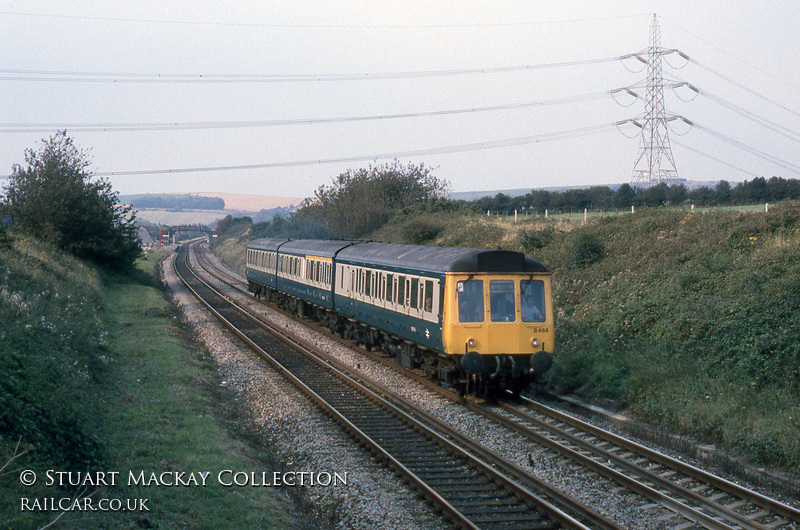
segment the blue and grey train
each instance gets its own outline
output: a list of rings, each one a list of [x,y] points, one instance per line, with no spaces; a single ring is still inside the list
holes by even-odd
[[[407,245],[348,240],[297,240],[269,238],[250,241],[246,251],[246,275],[251,293],[302,316],[316,319],[333,332],[362,344],[369,349],[382,349],[404,367],[419,369],[445,386],[455,387],[463,393],[486,395],[505,390],[521,391],[551,367],[554,344],[554,326],[550,272],[541,262],[514,251]]]

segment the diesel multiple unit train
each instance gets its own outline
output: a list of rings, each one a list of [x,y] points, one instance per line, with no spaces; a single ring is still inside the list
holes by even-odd
[[[368,349],[381,348],[405,367],[420,369],[443,385],[455,387],[462,393],[486,395],[508,390],[518,393],[551,367],[554,342],[554,327],[550,272],[541,262],[513,251],[403,245],[350,240],[296,240],[267,238],[249,242],[246,252],[246,275],[251,293],[304,317],[316,319],[333,332],[362,344]]]

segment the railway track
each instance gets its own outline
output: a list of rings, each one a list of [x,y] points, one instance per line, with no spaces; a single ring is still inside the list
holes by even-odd
[[[472,404],[468,406],[513,430],[538,445],[557,452],[584,467],[592,470],[618,485],[627,488],[668,509],[676,514],[668,525],[676,527],[694,524],[706,528],[739,528],[752,529],[775,528],[797,528],[800,524],[800,510],[764,496],[726,480],[532,400],[522,398],[521,405],[504,402],[493,405]]]
[[[256,350],[354,436],[445,512],[449,518],[464,528],[618,528],[613,523],[547,485],[508,476],[495,468],[508,466],[502,459],[485,450],[479,458],[453,441],[463,439],[459,433],[432,417],[410,413],[407,403],[397,402],[391,392],[348,371],[347,367],[340,366],[310,345],[257,319],[191,271],[189,264],[189,245],[184,245],[175,259],[175,268],[184,283],[199,300],[243,340]],[[471,450],[482,450],[473,442]],[[533,484],[539,491],[531,491]]]
[[[553,451],[608,481],[610,488],[624,488],[646,499],[654,507],[666,508],[672,515],[660,518],[660,524],[671,527],[734,528],[800,528],[800,511],[662,454],[533,401],[525,400],[519,405],[508,403],[489,405],[461,399],[411,371],[402,370],[420,382],[450,399],[461,401],[468,408],[515,432],[530,442],[530,452]],[[240,280],[224,273],[228,278],[223,280],[232,287],[245,292]],[[507,474],[518,477],[527,475],[523,470],[505,464]],[[209,261],[204,266],[209,273],[220,274],[220,270]],[[395,370],[401,368],[377,355],[376,360],[392,365]],[[471,445],[462,435],[460,442],[464,447]],[[413,409],[412,414],[420,416],[426,413]]]

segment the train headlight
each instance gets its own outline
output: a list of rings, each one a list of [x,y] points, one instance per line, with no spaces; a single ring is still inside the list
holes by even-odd
[[[538,347],[540,343],[538,338],[533,338],[531,341],[531,343],[534,348]]]
[[[474,348],[476,346],[477,342],[474,338],[469,338],[467,342],[467,343],[470,348]]]

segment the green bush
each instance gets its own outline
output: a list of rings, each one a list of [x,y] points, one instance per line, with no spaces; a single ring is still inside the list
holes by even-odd
[[[409,244],[423,245],[432,242],[442,231],[443,227],[439,224],[424,218],[415,218],[403,225],[402,230],[405,241]]]
[[[602,241],[595,233],[580,233],[572,246],[571,262],[574,267],[581,268],[597,262],[601,260],[606,250],[605,244]]]
[[[536,250],[541,249],[550,244],[556,237],[556,233],[555,229],[552,225],[548,225],[543,228],[529,228],[522,233],[521,242],[522,246],[527,250]]]

